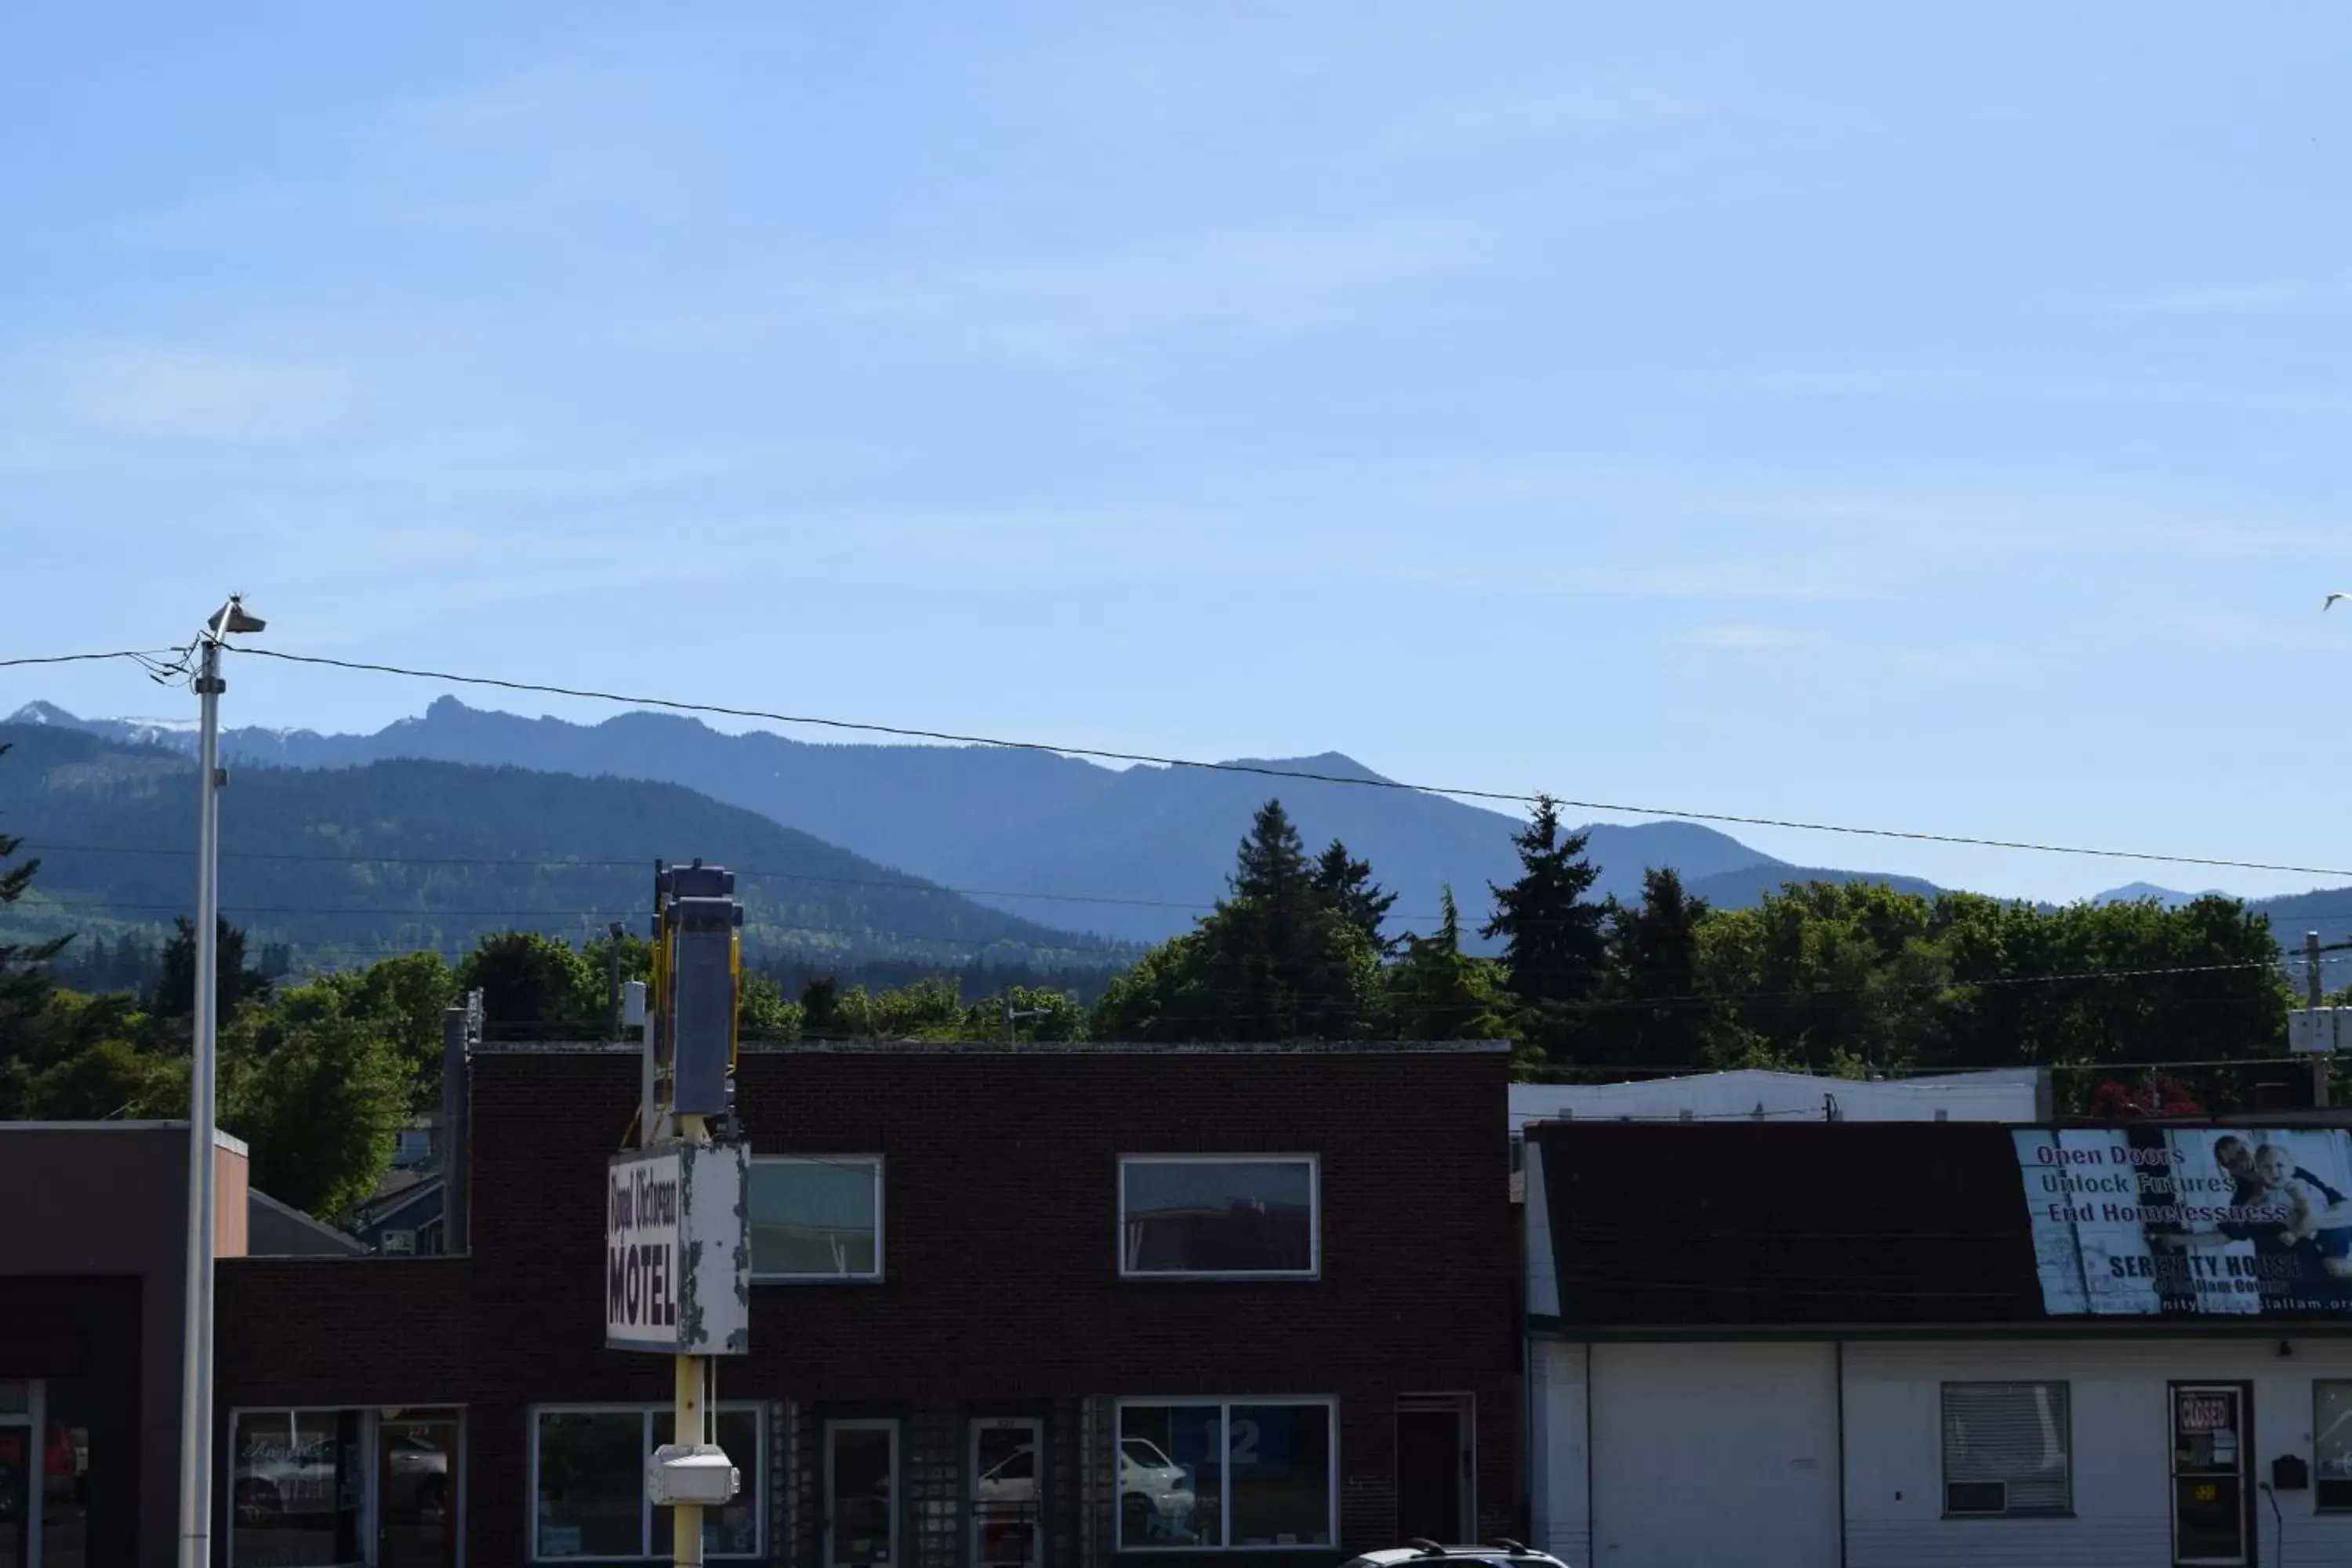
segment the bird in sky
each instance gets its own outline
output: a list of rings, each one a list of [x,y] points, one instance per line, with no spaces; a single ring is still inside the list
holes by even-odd
[[[2327,594],[2323,605],[2323,612],[2332,608],[2336,602],[2352,596],[2352,591],[2338,591]]]

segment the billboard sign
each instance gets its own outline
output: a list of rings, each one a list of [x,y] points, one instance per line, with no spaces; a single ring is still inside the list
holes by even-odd
[[[742,1147],[667,1143],[614,1156],[607,1168],[604,1292],[607,1348],[698,1355],[744,1353],[748,1350],[749,1235],[745,1215],[748,1157]]]
[[[2053,1316],[2126,1315],[2352,1319],[2352,1132],[2336,1130],[2140,1128],[2018,1131],[2013,1133],[2046,1312]]]

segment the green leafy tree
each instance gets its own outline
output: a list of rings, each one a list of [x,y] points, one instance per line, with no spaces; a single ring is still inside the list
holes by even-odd
[[[1005,1011],[1009,1005],[1014,1016],[1014,1039],[1028,1042],[1074,1042],[1087,1038],[1087,1012],[1070,994],[1015,984],[965,1009],[961,1037],[972,1041],[1003,1040]]]
[[[31,1078],[25,1093],[22,1114],[31,1120],[82,1121],[185,1116],[187,1104],[187,1058],[152,1056],[121,1037],[110,1036],[88,1042]]]
[[[1506,1016],[1509,1003],[1500,965],[1493,960],[1465,954],[1461,950],[1460,918],[1451,886],[1443,889],[1441,920],[1437,931],[1426,937],[1410,933],[1402,940],[1401,954],[1385,974],[1386,999],[1397,1037],[1411,1040],[1501,1040],[1510,1037]]]
[[[221,1123],[250,1144],[252,1183],[276,1198],[323,1218],[337,1218],[373,1193],[391,1163],[398,1132],[409,1115],[411,1083],[398,1047],[377,1021],[338,1016],[245,1034],[233,1055],[225,1049]]]
[[[785,999],[778,983],[771,976],[748,973],[743,978],[739,996],[739,1032],[742,1037],[772,1040],[795,1040],[802,1036],[803,1007]]]
[[[488,1027],[538,1031],[603,1027],[603,983],[580,954],[562,940],[534,932],[510,931],[485,937],[459,967],[457,990],[459,995],[477,989],[483,993],[483,1010]]]
[[[446,1013],[462,998],[457,973],[437,952],[421,952],[379,961],[364,971],[352,989],[344,1009],[350,1016],[373,1020],[383,1029],[407,1068],[417,1110],[425,1110],[437,1102],[440,1093]]]
[[[1557,801],[1543,795],[1528,826],[1513,836],[1522,871],[1509,886],[1489,886],[1496,906],[1481,934],[1505,940],[1503,963],[1528,1040],[1553,1060],[1567,1060],[1579,1030],[1575,1008],[1601,989],[1608,956],[1605,906],[1587,899],[1599,870],[1586,859],[1587,833],[1562,831]]]

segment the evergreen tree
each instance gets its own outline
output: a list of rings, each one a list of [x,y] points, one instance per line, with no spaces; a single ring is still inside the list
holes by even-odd
[[[46,967],[71,941],[69,934],[30,944],[0,943],[0,1039],[5,1039],[46,1006],[53,984]],[[15,904],[28,891],[41,862],[36,858],[0,872],[0,910]],[[0,862],[15,858],[22,845],[20,837],[0,834]],[[0,756],[10,748],[0,745]]]
[[[829,975],[809,978],[801,994],[802,1026],[812,1035],[821,1037],[839,1027],[840,993],[836,980]]]
[[[1481,934],[1505,939],[1504,963],[1509,987],[1523,1011],[1527,1037],[1555,1059],[1564,1059],[1579,1023],[1570,1009],[1592,996],[1601,986],[1607,960],[1606,906],[1586,900],[1599,870],[1586,860],[1587,834],[1562,831],[1557,801],[1543,795],[1529,825],[1513,837],[1521,864],[1521,876],[1508,886],[1489,886],[1496,908]]]
[[[1700,927],[1709,910],[1705,900],[1687,894],[1678,872],[1668,867],[1645,870],[1642,899],[1634,905],[1608,904],[1609,980],[1603,1007],[1592,1016],[1586,1055],[1591,1061],[1618,1066],[1684,1068],[1706,1059],[1716,1013],[1704,998],[1699,962]]]
[[[267,998],[270,990],[269,979],[246,963],[247,934],[222,917],[216,917],[215,961],[217,1016],[231,1018],[247,1001]],[[163,949],[154,1009],[161,1017],[188,1018],[194,1010],[195,943],[194,921],[179,916]]]
[[[1503,1015],[1507,1002],[1499,966],[1493,961],[1461,952],[1459,912],[1450,885],[1443,890],[1441,924],[1433,936],[1405,935],[1399,958],[1384,977],[1396,1037],[1405,1040],[1505,1039],[1510,1031]]]
[[[1249,1040],[1354,1037],[1368,1032],[1374,1021],[1380,952],[1357,926],[1326,905],[1294,825],[1277,799],[1268,801],[1255,815],[1251,829],[1239,847],[1230,895],[1189,934],[1158,947],[1106,993],[1089,1034],[1104,1040]]]
[[[1393,946],[1383,934],[1383,924],[1397,898],[1372,882],[1370,862],[1353,858],[1343,843],[1335,837],[1318,860],[1312,877],[1315,891],[1327,909],[1357,929],[1376,950],[1385,954]]]

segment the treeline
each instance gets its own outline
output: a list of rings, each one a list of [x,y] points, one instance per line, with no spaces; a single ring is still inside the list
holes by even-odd
[[[2229,899],[2047,909],[1951,892],[1930,898],[1865,885],[1791,885],[1751,909],[1711,910],[1667,869],[1648,872],[1638,902],[1596,900],[1584,843],[1547,800],[1517,837],[1518,876],[1486,890],[1475,929],[1498,949],[1491,957],[1465,951],[1467,919],[1449,890],[1423,929],[1395,934],[1392,897],[1340,842],[1310,857],[1279,801],[1265,803],[1241,844],[1226,896],[1186,934],[1159,945],[1095,994],[1091,974],[975,966],[941,973],[823,969],[807,959],[773,960],[746,975],[740,1020],[746,1037],[1152,1042],[1383,1039],[1508,1041],[1522,1077],[1604,1077],[1754,1066],[1857,1076],[2009,1066],[2059,1067],[2067,1106],[2119,1114],[2235,1107],[2252,1098],[2251,1063],[2275,1078],[2291,997],[2268,922]],[[279,955],[247,957],[244,932],[219,930],[222,1123],[252,1143],[256,1184],[313,1213],[333,1216],[369,1194],[386,1168],[401,1122],[438,1100],[443,1011],[478,989],[494,1037],[597,1037],[614,1029],[614,982],[646,976],[647,943],[630,934],[572,943],[513,931],[484,937],[457,964],[422,952],[302,980],[272,972]],[[184,921],[127,984],[87,959],[95,985],[78,990],[68,941],[0,947],[0,1120],[184,1116],[195,943]],[[27,891],[37,861],[0,873],[0,909]]]
[[[1488,893],[1480,932],[1501,949],[1490,959],[1463,951],[1464,920],[1450,891],[1429,928],[1391,941],[1385,929],[1392,900],[1340,843],[1311,859],[1278,801],[1265,804],[1241,847],[1228,897],[1190,933],[1158,947],[1112,985],[1088,1021],[1096,1037],[1148,1040],[1300,1038],[1508,1039],[1525,1077],[1603,1076],[1749,1067],[1852,1075],[2042,1066],[2068,1068],[2071,1102],[2087,1107],[2107,1068],[2137,1104],[2140,1075],[2151,1093],[2174,1094],[2184,1082],[2216,1107],[2250,1099],[2253,1081],[2241,1064],[2278,1061],[2292,997],[2267,920],[2221,896],[2168,910],[2152,901],[2053,909],[1961,893],[1923,896],[1865,884],[1791,884],[1749,909],[1715,910],[1687,893],[1672,869],[1649,870],[1638,902],[1594,899],[1584,836],[1566,830],[1548,799],[1517,837],[1520,875]]]

